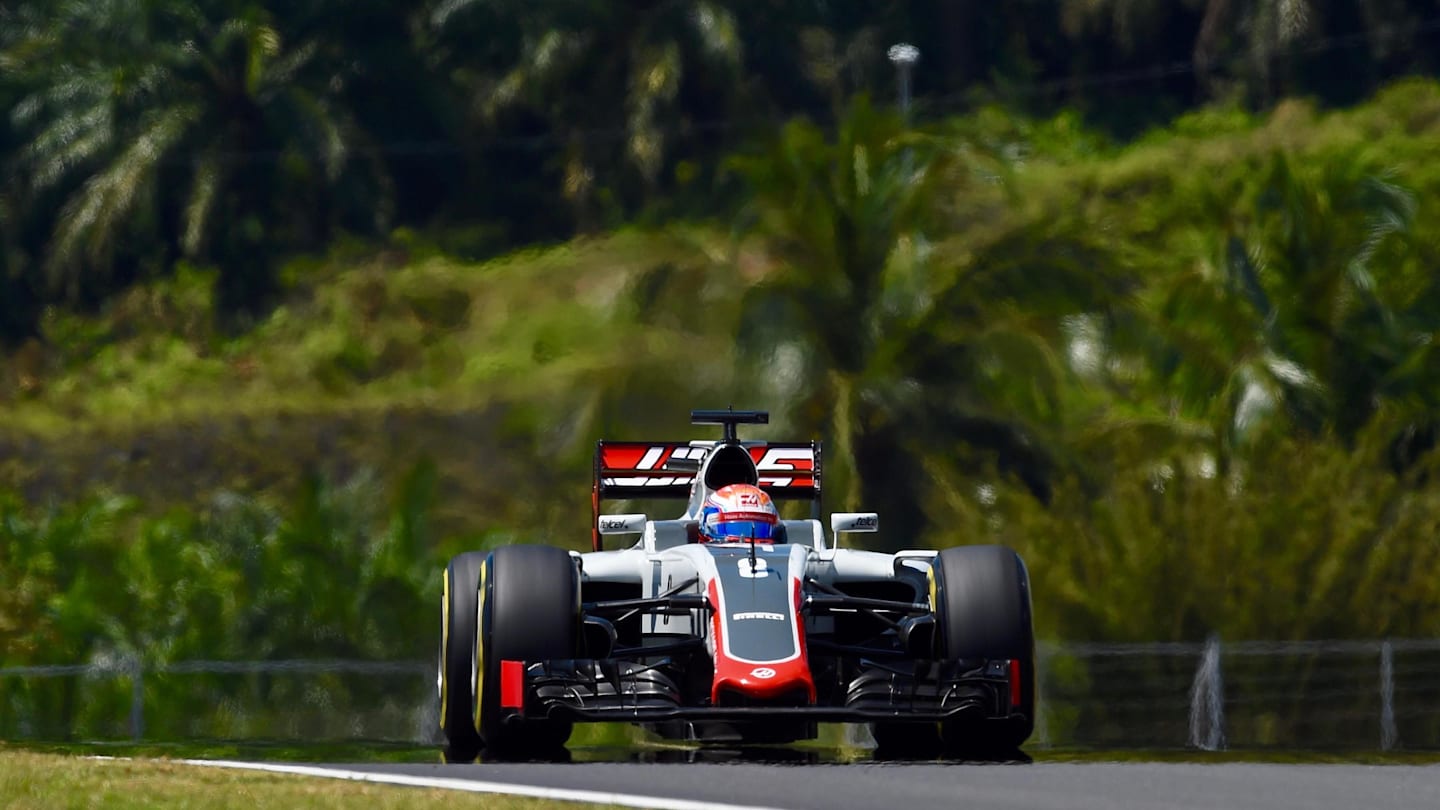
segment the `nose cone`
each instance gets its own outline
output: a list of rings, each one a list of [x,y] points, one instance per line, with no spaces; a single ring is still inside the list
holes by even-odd
[[[740,706],[757,704],[795,706],[813,705],[815,698],[815,688],[806,657],[802,655],[789,661],[770,664],[755,664],[730,661],[717,661],[716,672],[712,688],[712,703],[718,706]]]
[[[772,553],[752,562],[744,550],[715,550],[719,576],[709,583],[714,639],[714,673],[711,696],[713,705],[812,705],[815,700],[815,689],[806,651],[803,622],[799,609],[801,594],[801,580],[791,572],[791,553]]]

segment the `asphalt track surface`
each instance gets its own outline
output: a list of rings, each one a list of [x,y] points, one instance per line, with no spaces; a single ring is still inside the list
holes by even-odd
[[[1440,766],[1333,764],[1035,762],[1010,764],[865,762],[852,764],[690,763],[571,763],[379,764],[320,766],[348,770],[646,796],[736,807],[785,808],[789,810],[838,810],[882,808],[1013,808],[1081,810],[1240,808],[1259,810],[1382,810],[1388,808],[1440,808]]]

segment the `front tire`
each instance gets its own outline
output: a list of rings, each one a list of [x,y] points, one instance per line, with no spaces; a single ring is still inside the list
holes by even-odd
[[[474,725],[473,691],[476,667],[476,647],[478,635],[478,599],[481,570],[488,552],[467,552],[456,556],[449,563],[444,574],[442,602],[442,641],[440,653],[439,692],[441,706],[440,725],[448,744],[447,757],[458,761],[474,758],[481,746],[481,739]]]
[[[476,659],[477,686],[474,725],[488,755],[511,758],[541,754],[561,748],[571,735],[571,722],[544,718],[506,719],[499,705],[501,660],[536,661],[575,658],[579,647],[581,612],[578,571],[567,550],[544,546],[509,546],[496,549],[487,560],[480,576],[480,641]]]
[[[946,548],[937,555],[930,574],[931,598],[938,625],[936,629],[937,659],[952,660],[964,658],[1007,659],[1018,661],[1020,676],[1019,700],[1005,721],[974,723],[953,721],[940,724],[939,737],[948,748],[974,753],[995,754],[1014,752],[1032,735],[1035,718],[1035,651],[1029,580],[1024,563],[1015,551],[1000,545],[975,545]],[[1001,705],[1010,704],[1006,695]]]

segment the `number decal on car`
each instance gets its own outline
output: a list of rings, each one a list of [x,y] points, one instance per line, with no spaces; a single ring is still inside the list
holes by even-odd
[[[749,578],[753,579],[764,578],[768,575],[769,571],[766,561],[762,558],[757,557],[753,559],[746,557],[742,557],[737,560],[739,575],[743,578]]]

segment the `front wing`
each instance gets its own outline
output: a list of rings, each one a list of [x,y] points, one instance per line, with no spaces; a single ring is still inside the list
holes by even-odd
[[[1020,721],[1020,662],[1011,660],[860,662],[860,675],[850,681],[842,699],[823,706],[776,702],[717,705],[687,702],[670,660],[646,663],[616,659],[577,659],[534,662],[506,662],[502,663],[501,710],[509,718],[551,718],[584,722],[753,721],[800,719],[815,722],[937,722],[963,720]]]

